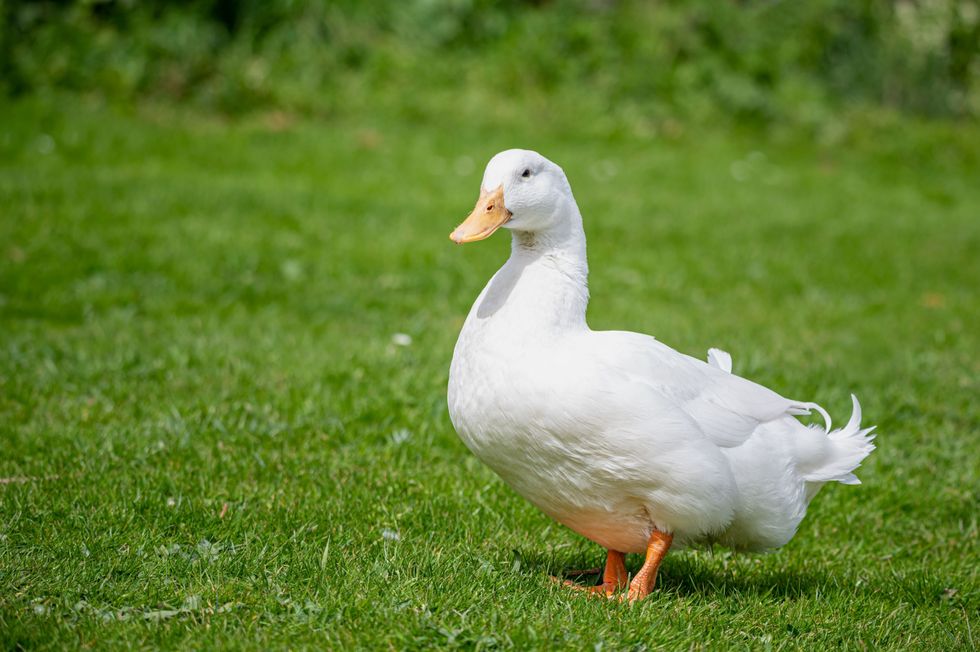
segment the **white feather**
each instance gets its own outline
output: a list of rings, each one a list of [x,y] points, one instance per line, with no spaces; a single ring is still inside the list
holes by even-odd
[[[732,373],[732,359],[729,353],[720,349],[714,348],[709,348],[707,357],[708,363],[728,373]]]

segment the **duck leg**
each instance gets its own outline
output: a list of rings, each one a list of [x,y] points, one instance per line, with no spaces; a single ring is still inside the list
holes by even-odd
[[[671,544],[673,536],[670,534],[654,530],[649,538],[646,551],[646,557],[643,565],[630,583],[627,598],[631,603],[641,599],[650,594],[655,584],[659,567]]]
[[[615,591],[627,586],[628,576],[625,565],[625,553],[609,549],[607,553],[607,559],[602,578],[602,583],[597,585],[584,587],[569,580],[564,581],[562,585],[578,590],[586,591],[591,594],[602,594],[610,598]]]

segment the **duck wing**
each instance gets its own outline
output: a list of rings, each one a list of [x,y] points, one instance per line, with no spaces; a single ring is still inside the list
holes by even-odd
[[[591,333],[597,353],[603,357],[603,362],[634,383],[644,385],[685,413],[696,424],[703,435],[718,447],[727,448],[739,446],[749,439],[761,424],[788,416],[809,414],[813,408],[824,414],[828,431],[831,426],[825,412],[814,404],[788,399],[761,385],[730,373],[731,356],[714,348],[709,355],[713,365],[680,353],[650,336],[620,331],[599,331]]]

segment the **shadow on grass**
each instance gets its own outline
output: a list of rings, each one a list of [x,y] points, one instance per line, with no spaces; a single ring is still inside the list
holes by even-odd
[[[747,569],[744,564],[739,564],[733,569],[714,568],[693,556],[678,556],[674,559],[666,558],[658,576],[658,584],[662,590],[675,592],[681,595],[724,596],[742,595],[758,597],[793,598],[811,597],[836,593],[840,591],[840,585],[836,578],[797,569]]]
[[[806,571],[754,568],[748,567],[752,556],[748,555],[724,569],[714,567],[704,559],[695,556],[675,553],[666,557],[658,573],[657,586],[659,590],[685,596],[719,597],[744,596],[786,598],[790,599],[837,593],[841,590],[840,579]],[[514,550],[515,556],[520,559],[521,572],[529,574],[544,573],[569,579],[585,586],[601,582],[601,568],[604,558],[592,558],[576,557],[565,559],[523,550]],[[626,564],[631,574],[636,574],[642,562],[640,555],[631,555]]]

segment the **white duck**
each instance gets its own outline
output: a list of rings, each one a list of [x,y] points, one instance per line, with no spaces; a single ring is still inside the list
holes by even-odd
[[[508,150],[494,156],[485,170],[480,197],[472,213],[449,237],[458,243],[482,240],[501,227],[512,231],[512,255],[479,295],[465,322],[454,351],[448,386],[448,407],[454,427],[468,448],[514,489],[548,515],[608,550],[602,584],[589,590],[610,595],[627,584],[624,553],[646,551],[645,563],[629,584],[628,598],[632,601],[651,593],[659,565],[670,545],[714,541],[739,549],[762,550],[782,546],[793,537],[810,501],[825,482],[860,483],[852,472],[873,449],[871,428],[860,428],[861,407],[854,397],[852,417],[845,427],[831,432],[829,415],[816,404],[792,400],[732,373],[729,354],[712,348],[708,364],[680,353],[649,336],[628,332],[591,330],[586,322],[587,284],[586,242],[580,213],[562,169],[534,151]],[[795,417],[815,409],[823,416],[827,427],[804,426]]]

